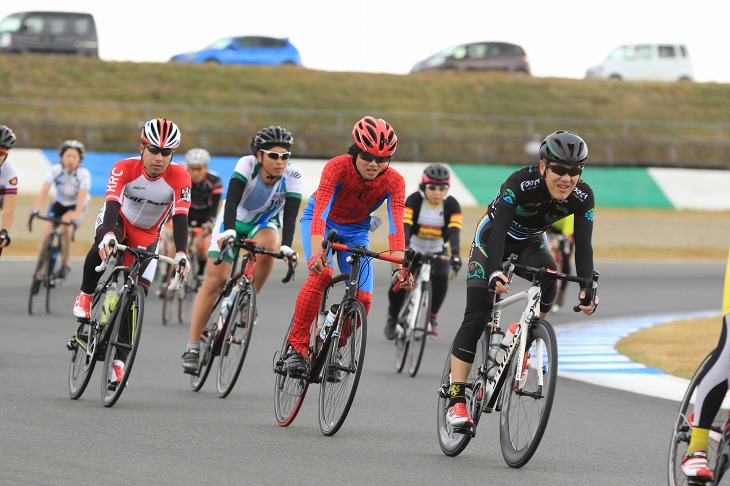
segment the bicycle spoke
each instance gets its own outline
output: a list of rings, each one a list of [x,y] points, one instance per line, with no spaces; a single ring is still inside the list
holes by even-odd
[[[223,306],[227,297],[220,295],[217,298],[212,311],[202,335],[201,339],[199,355],[199,367],[198,374],[191,376],[190,381],[192,390],[196,392],[200,390],[205,382],[212,368],[216,352],[220,349],[218,337],[219,330],[218,327],[218,319],[220,314],[221,306]]]
[[[306,379],[291,377],[284,368],[283,361],[289,350],[288,337],[293,324],[293,319],[285,335],[284,342],[275,362],[274,367],[274,371],[276,375],[274,400],[276,421],[280,426],[285,427],[292,423],[299,411],[306,395],[309,383]]]
[[[216,383],[220,398],[225,398],[230,393],[240,374],[250,342],[254,323],[256,308],[256,292],[250,283],[237,294],[222,344]]]

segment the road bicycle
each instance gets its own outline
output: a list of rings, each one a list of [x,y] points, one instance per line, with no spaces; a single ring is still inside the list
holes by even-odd
[[[450,261],[447,256],[440,254],[424,253],[416,252],[412,264],[413,273],[415,281],[413,289],[409,290],[397,319],[395,342],[396,351],[395,360],[395,368],[398,373],[402,372],[407,362],[409,375],[415,377],[419,369],[424,351],[429,329],[429,322],[432,301],[431,272],[432,262],[439,259]]]
[[[334,277],[324,292],[320,302],[319,316],[323,316],[330,311],[334,317],[331,323],[324,317],[321,329],[314,322],[310,327],[310,346],[305,359],[308,365],[308,371],[304,373],[287,372],[284,361],[291,349],[288,339],[294,320],[289,326],[281,350],[275,353],[273,370],[275,374],[275,415],[277,423],[283,427],[290,425],[299,412],[310,383],[320,384],[318,413],[320,430],[326,436],[332,436],[341,428],[348,414],[354,399],[364,363],[367,333],[367,318],[364,306],[356,298],[360,273],[370,271],[369,261],[376,259],[403,265],[402,275],[406,278],[414,250],[407,250],[405,259],[368,250],[363,244],[353,247],[334,242],[338,232],[331,230],[323,243],[323,256],[328,255],[330,250],[349,253],[347,260],[351,267],[349,274],[344,274]],[[338,304],[329,300],[340,292],[344,295]],[[401,285],[397,284],[394,290],[398,290]],[[364,259],[367,265],[362,265]]]
[[[692,432],[692,423],[694,416],[694,404],[697,388],[709,365],[712,354],[711,352],[700,364],[690,382],[680,404],[671,439],[668,461],[668,480],[670,486],[699,485],[714,485],[719,484],[730,465],[730,410],[724,406],[720,408],[714,418],[710,429],[707,454],[710,467],[714,472],[714,481],[709,482],[689,481],[681,469],[681,463],[688,447]]]
[[[219,357],[216,381],[216,386],[219,397],[224,398],[230,394],[240,374],[246,356],[257,314],[256,305],[256,291],[254,285],[254,266],[259,254],[268,255],[281,260],[287,256],[280,252],[273,252],[257,245],[256,240],[246,239],[242,241],[229,238],[224,242],[219,256],[214,264],[220,264],[229,248],[242,249],[247,252],[241,259],[241,269],[237,271],[238,257],[234,259],[229,277],[216,299],[207,324],[202,334],[200,347],[198,373],[191,376],[191,387],[193,391],[200,391],[212,368],[215,357]],[[294,275],[297,260],[295,255],[288,259],[288,272],[281,282],[288,283]]]
[[[168,265],[159,290],[162,298],[162,324],[165,325],[172,321],[172,317],[175,307],[177,307],[177,318],[179,325],[186,323],[196,294],[201,282],[198,276],[198,265],[196,237],[202,232],[202,228],[198,227],[188,227],[187,258],[189,270],[188,277],[183,285],[170,290],[171,283],[175,277],[175,271],[174,266]]]
[[[50,313],[53,306],[55,290],[59,282],[56,278],[57,269],[64,263],[58,258],[62,250],[62,236],[59,230],[59,226],[73,226],[72,241],[74,239],[76,224],[72,222],[61,221],[61,218],[49,218],[38,214],[32,213],[28,222],[28,229],[32,232],[32,223],[35,218],[51,222],[52,224],[52,230],[42,245],[39,257],[35,268],[29,293],[28,308],[28,314],[33,315],[35,311],[42,294],[44,295],[46,313]],[[38,288],[34,289],[36,279],[40,280],[40,284]],[[42,277],[38,279],[39,273],[42,273]],[[40,291],[44,288],[44,292]]]
[[[469,375],[466,386],[466,404],[474,425],[468,429],[453,428],[446,419],[451,381],[451,351],[447,357],[438,393],[437,430],[439,444],[445,455],[454,456],[460,454],[475,435],[482,413],[500,412],[500,442],[503,458],[510,467],[517,468],[524,466],[534,454],[546,429],[555,393],[558,365],[557,340],[552,326],[545,320],[539,318],[541,287],[546,280],[562,280],[579,283],[587,291],[582,303],[586,306],[593,302],[597,291],[598,272],[594,272],[591,280],[575,277],[544,268],[536,268],[514,263],[518,256],[513,254],[504,264],[502,269],[509,282],[514,273],[533,282],[527,290],[502,299],[496,292],[491,317],[477,345],[476,360]],[[507,333],[501,345],[488,346],[488,329],[500,329],[500,318],[504,308],[526,300],[526,305],[519,321],[509,327],[513,336]],[[498,348],[495,368],[490,370],[489,347]],[[573,311],[581,310],[576,306]]]
[[[92,374],[97,361],[104,361],[101,382],[101,399],[104,407],[111,407],[117,402],[128,381],[140,342],[144,311],[145,293],[138,281],[141,267],[150,259],[157,259],[172,265],[174,260],[163,255],[159,255],[144,248],[133,248],[120,244],[116,244],[117,252],[116,263],[124,262],[122,252],[131,254],[131,265],[115,265],[104,281],[98,284],[93,295],[89,318],[77,318],[78,328],[67,344],[67,348],[72,352],[69,369],[68,384],[70,398],[77,399],[84,393]],[[108,379],[114,360],[124,356],[126,354],[123,378],[116,386]],[[174,285],[179,286],[186,262],[182,260],[179,267],[178,278]],[[109,257],[94,269],[100,273],[105,271],[109,261]],[[118,289],[117,284],[121,281],[122,287]]]

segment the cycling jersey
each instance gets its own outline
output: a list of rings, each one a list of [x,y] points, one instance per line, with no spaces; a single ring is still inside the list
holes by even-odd
[[[572,214],[568,216],[551,224],[550,228],[560,232],[564,235],[569,236],[573,235],[574,231],[574,216]]]
[[[90,172],[86,167],[80,166],[70,173],[65,170],[62,163],[57,163],[52,165],[45,178],[45,182],[55,187],[55,193],[54,200],[64,206],[72,206],[77,204],[78,193],[82,190],[91,190],[91,176]],[[91,196],[87,192],[87,196],[83,204],[88,204]]]
[[[0,209],[3,209],[4,199],[5,195],[16,195],[18,192],[18,173],[16,168],[6,160],[0,167]]]
[[[192,183],[191,190],[191,203],[190,208],[192,214],[193,210],[196,214],[203,215],[207,210],[208,214],[205,220],[214,220],[217,213],[219,200],[223,192],[223,185],[220,177],[216,172],[208,171],[204,179],[198,183]],[[191,222],[194,219],[190,218]]]
[[[450,246],[452,255],[459,255],[459,240],[463,217],[458,201],[453,196],[448,196],[438,205],[431,204],[425,197],[421,190],[410,195],[405,201],[404,218],[405,246],[423,253],[442,253],[447,242]]]

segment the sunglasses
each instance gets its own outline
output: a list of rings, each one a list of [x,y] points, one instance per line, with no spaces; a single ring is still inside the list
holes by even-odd
[[[449,185],[448,185],[427,184],[425,187],[430,190],[435,191],[446,191],[449,189]]]
[[[279,153],[279,152],[260,149],[260,151],[264,153],[274,160],[277,160],[281,158],[283,160],[287,160],[291,157],[291,152],[285,152]]]
[[[188,166],[188,170],[192,172],[196,172],[203,171],[207,168],[204,166]]]
[[[555,165],[548,164],[547,166],[552,172],[558,176],[562,177],[562,176],[567,174],[571,177],[580,176],[582,173],[583,167],[567,167]]]
[[[365,161],[369,163],[373,161],[374,161],[378,164],[381,164],[386,162],[391,159],[388,155],[388,157],[379,157],[374,155],[367,152],[361,152],[360,157]]]
[[[156,146],[151,145],[147,145],[146,147],[149,152],[154,155],[160,154],[164,157],[172,155],[174,151],[174,150],[167,148],[164,149]]]

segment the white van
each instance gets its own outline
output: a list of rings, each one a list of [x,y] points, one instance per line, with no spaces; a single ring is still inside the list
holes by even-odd
[[[586,73],[586,78],[646,81],[676,81],[693,79],[693,72],[688,51],[685,45],[677,44],[633,44],[620,46],[613,50],[603,62],[588,69]]]
[[[86,13],[37,11],[12,13],[0,22],[0,53],[21,53],[28,52],[77,54],[98,57],[98,44],[97,33],[93,15]]]

